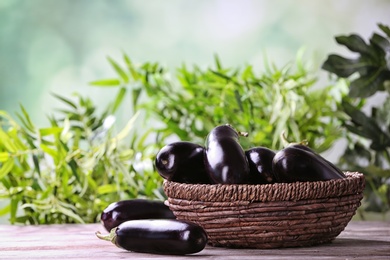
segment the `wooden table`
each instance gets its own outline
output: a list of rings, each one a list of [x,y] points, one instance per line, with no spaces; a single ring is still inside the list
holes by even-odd
[[[22,226],[0,225],[0,259],[108,259],[192,259],[232,259],[236,260],[253,259],[385,259],[390,260],[390,222],[373,222],[351,221],[346,228],[331,244],[302,248],[269,249],[265,250],[253,249],[234,249],[207,247],[202,251],[196,254],[188,256],[167,256],[137,253],[124,251],[107,241],[99,240],[94,233],[99,230],[103,233],[107,233],[100,224],[74,225],[56,225]]]

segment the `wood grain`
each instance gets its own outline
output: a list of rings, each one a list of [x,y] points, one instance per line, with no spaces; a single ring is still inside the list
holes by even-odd
[[[267,249],[232,249],[213,247],[207,247],[202,251],[196,254],[188,256],[166,256],[128,252],[118,248],[109,242],[100,240],[95,235],[96,231],[107,233],[100,224],[74,225],[54,225],[22,226],[0,225],[0,259],[126,259],[191,259],[222,259],[226,260],[233,259],[337,259],[390,259],[390,222],[379,222],[351,221],[346,228],[332,243],[318,246],[299,248]]]

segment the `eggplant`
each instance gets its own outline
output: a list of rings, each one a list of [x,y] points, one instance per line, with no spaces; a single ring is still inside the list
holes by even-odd
[[[245,151],[246,156],[249,164],[250,172],[250,180],[251,184],[267,184],[274,183],[275,179],[272,168],[272,162],[275,155],[275,152],[265,147],[255,147]]]
[[[210,182],[204,163],[204,147],[200,145],[191,142],[179,141],[167,145],[160,149],[160,150],[156,156],[155,163],[156,168],[161,177],[167,180],[176,182],[193,184],[200,183],[206,184]]]
[[[335,168],[331,166],[329,162],[312,152],[293,146],[289,146],[277,152],[274,157],[272,164],[273,172],[277,182],[285,182],[289,183],[298,181],[302,182],[311,181],[323,181],[343,178]]]
[[[302,149],[311,153],[312,153],[318,157],[322,160],[323,160],[333,168],[334,168],[334,170],[338,172],[341,177],[345,178],[346,176],[343,171],[336,166],[332,163],[324,158],[319,154],[312,149],[307,145],[300,143],[293,143],[289,145],[289,147],[293,147],[295,148]]]
[[[229,125],[221,125],[214,128],[207,136],[205,150],[205,166],[210,178],[213,183],[222,184],[239,184],[250,183],[249,179],[250,175],[249,164],[244,151],[239,142],[239,133]]]
[[[133,220],[127,221],[112,229],[109,234],[103,235],[98,231],[96,234],[98,238],[109,241],[121,248],[129,251],[147,253],[169,255],[182,255],[193,254],[202,251],[205,247],[208,241],[206,233],[202,227],[194,223],[180,220],[152,219],[154,220]]]
[[[112,203],[106,208],[104,210],[101,215],[101,222],[107,231],[109,231],[113,228],[118,226],[122,223],[129,220],[146,219],[174,219],[176,218],[172,211],[163,202],[143,199],[134,199],[132,200],[124,200]]]

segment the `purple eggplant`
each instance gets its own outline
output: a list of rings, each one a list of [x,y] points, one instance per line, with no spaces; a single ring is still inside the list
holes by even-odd
[[[229,125],[222,125],[214,128],[207,137],[205,151],[205,163],[206,169],[213,183],[222,184],[239,184],[250,183],[250,175],[249,164],[244,151],[239,142],[239,133]]]
[[[96,232],[97,237],[104,240],[110,241],[117,246],[126,250],[136,252],[157,254],[170,255],[182,255],[193,254],[202,251],[205,247],[208,241],[206,233],[202,227],[191,222],[176,220],[133,220],[127,221],[112,229],[109,234],[103,236],[100,232]]]
[[[155,160],[155,165],[158,173],[165,179],[176,182],[193,184],[200,183],[210,183],[210,181],[204,165],[204,147],[194,143],[182,141],[169,144],[163,147],[158,153]]]
[[[253,184],[267,184],[274,183],[275,179],[272,168],[272,162],[275,155],[275,152],[265,147],[255,147],[245,151],[245,154],[248,160],[249,165],[250,169],[250,182]]]
[[[108,232],[113,228],[118,226],[122,223],[129,220],[146,219],[174,219],[176,218],[172,211],[163,202],[143,199],[134,199],[130,200],[124,200],[112,203],[102,212],[101,217],[101,222]]]
[[[334,170],[338,172],[341,177],[345,178],[346,176],[341,169],[340,169],[335,165],[321,156],[321,155],[317,153],[307,145],[300,143],[293,143],[288,146],[304,150],[314,154],[322,160],[324,161],[331,166]]]
[[[287,183],[301,181],[299,182],[314,181],[323,181],[335,179],[345,178],[340,175],[339,171],[332,167],[329,162],[312,152],[293,146],[289,146],[277,152],[274,157],[273,162],[273,172],[277,182],[285,182]]]

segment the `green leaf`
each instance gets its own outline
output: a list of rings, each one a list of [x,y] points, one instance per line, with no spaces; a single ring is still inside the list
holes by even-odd
[[[387,26],[383,24],[378,24],[378,26],[387,36],[388,37],[390,38],[390,28]]]
[[[127,123],[123,129],[112,139],[113,142],[117,142],[125,138],[133,128],[138,117],[139,117],[140,113],[138,110],[131,118]]]
[[[3,216],[10,213],[10,212],[11,207],[9,203],[8,205],[7,205],[4,207],[0,209],[0,216]]]
[[[79,168],[76,161],[73,159],[71,159],[68,163],[68,164],[71,169],[73,175],[80,184],[81,182],[81,180],[80,175],[78,171]]]
[[[214,57],[214,59],[216,67],[217,70],[221,70],[222,68],[222,66],[219,58],[218,55],[215,54]]]
[[[97,193],[101,195],[111,193],[115,193],[117,190],[117,185],[115,184],[106,184],[108,185],[103,185],[98,187],[97,192]]]
[[[65,207],[61,206],[57,206],[56,209],[58,212],[64,214],[64,215],[69,217],[73,219],[77,222],[83,224],[85,223],[83,219],[78,215],[76,214],[71,210]]]
[[[11,197],[10,210],[10,223],[13,224],[16,222],[16,218],[18,207],[18,206],[20,199],[18,196],[13,196],[15,197]]]
[[[54,97],[58,99],[72,107],[72,108],[77,109],[77,105],[73,102],[70,100],[55,93],[51,93]]]
[[[103,87],[117,87],[121,85],[120,81],[117,79],[103,79],[105,80],[100,80],[91,82],[90,84],[94,86]]]
[[[8,136],[6,132],[5,133],[1,127],[0,129],[0,142],[7,150],[8,151],[12,153],[16,153],[18,150],[17,146],[13,143],[12,139]]]
[[[359,71],[362,67],[366,67],[368,65],[364,63],[361,63],[359,59],[347,59],[342,57],[338,55],[332,54],[333,55],[329,55],[327,59],[322,66],[322,70],[323,69],[330,72],[335,74],[338,76],[343,78],[351,76],[354,73]]]
[[[41,142],[40,147],[43,151],[49,155],[54,158],[57,158],[58,154],[58,151],[42,143]]]
[[[32,132],[36,131],[35,130],[34,124],[32,122],[30,117],[28,113],[24,107],[25,106],[20,105],[20,109],[22,110],[23,117],[18,114],[17,115],[22,122],[25,127]]]
[[[127,91],[128,90],[124,87],[121,87],[112,105],[111,112],[114,113],[118,110],[119,107],[122,103],[125,95]]]
[[[6,176],[7,176],[7,174],[11,172],[11,171],[14,166],[14,160],[15,159],[11,158],[10,159],[3,163],[0,169],[0,180]]]
[[[377,91],[384,90],[384,83],[385,79],[382,77],[383,69],[379,69],[371,72],[366,75],[362,75],[358,78],[350,83],[350,87],[349,96],[354,98],[358,97],[362,98],[366,98],[371,96],[377,92]]]
[[[219,77],[228,81],[232,81],[232,78],[229,76],[222,73],[218,71],[210,70],[212,73]]]
[[[123,69],[115,62],[112,58],[108,57],[108,60],[115,70],[119,75],[123,81],[124,83],[128,83],[129,81],[129,79],[127,75]]]
[[[360,36],[356,34],[351,34],[353,35],[345,36],[341,36],[335,37],[337,43],[338,43],[347,47],[350,51],[366,54],[370,54],[370,49],[368,45],[366,43]]]
[[[139,103],[139,97],[141,96],[142,92],[143,89],[139,88],[137,89],[133,89],[132,92],[132,101],[134,105],[138,105]]]
[[[349,103],[344,101],[342,105],[343,110],[351,117],[351,124],[345,126],[352,132],[366,138],[370,139],[373,143],[380,144],[385,144],[387,145],[390,141],[390,137],[384,133],[373,118],[369,117],[364,113],[353,106]]]
[[[10,154],[7,152],[0,152],[0,162],[4,162],[8,160],[10,158]]]
[[[370,40],[370,42],[371,42],[379,47],[385,52],[386,52],[390,53],[390,44],[389,40],[378,34],[374,33]]]
[[[135,81],[138,81],[141,77],[142,76],[138,73],[129,57],[125,54],[124,55],[124,60],[131,75]]]
[[[38,157],[35,155],[32,156],[32,157],[35,169],[38,173],[39,174],[41,174],[40,166]]]
[[[48,128],[43,128],[39,129],[39,132],[42,137],[45,136],[49,135],[53,135],[60,134],[62,132],[63,128],[61,127],[52,127]]]

